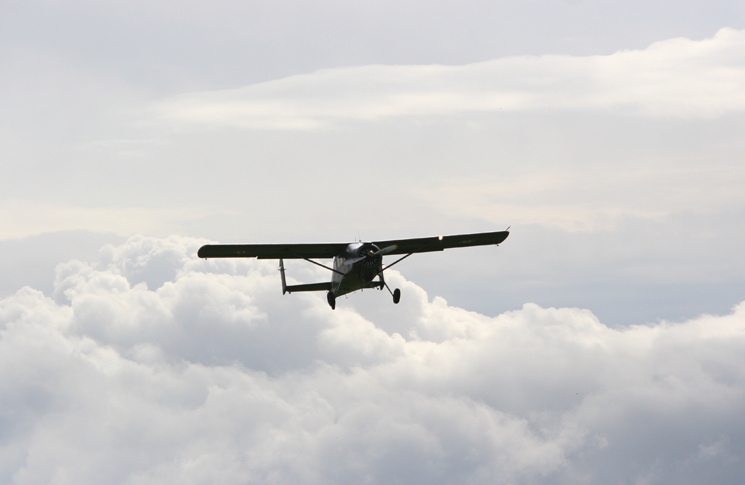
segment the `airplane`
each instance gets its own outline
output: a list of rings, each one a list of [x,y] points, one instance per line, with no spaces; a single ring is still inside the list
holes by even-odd
[[[355,291],[370,288],[381,290],[385,287],[392,295],[394,304],[399,304],[401,293],[398,288],[392,291],[385,282],[383,272],[415,253],[430,252],[453,248],[489,245],[499,245],[509,236],[509,230],[505,231],[370,242],[291,244],[251,244],[229,245],[204,245],[198,251],[198,258],[243,258],[278,259],[283,293],[315,291],[327,291],[327,301],[333,311],[336,306],[336,298]],[[284,259],[302,259],[331,271],[332,277],[330,282],[293,285],[286,285]],[[404,255],[384,268],[381,260],[384,255]],[[333,269],[312,259],[333,259]]]

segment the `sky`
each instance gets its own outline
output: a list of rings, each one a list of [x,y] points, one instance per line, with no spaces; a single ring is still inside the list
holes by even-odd
[[[742,483],[745,473],[744,397],[745,331],[745,163],[745,4],[737,2],[557,0],[440,2],[223,1],[49,1],[2,2],[0,9],[0,483],[547,483]],[[504,230],[512,232],[503,245],[412,256],[388,276],[404,295],[395,307],[386,293],[371,291],[341,297],[332,313],[321,294],[282,295],[275,262],[197,260],[201,243],[343,242]],[[323,282],[329,275],[312,265],[290,262],[287,271],[295,283]]]

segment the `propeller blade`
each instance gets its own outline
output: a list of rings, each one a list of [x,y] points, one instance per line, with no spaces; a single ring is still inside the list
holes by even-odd
[[[366,255],[355,258],[345,260],[342,265],[352,265],[356,263],[369,257],[381,256],[393,251],[399,247],[396,245],[392,245],[385,248],[381,249],[376,252],[370,250]]]
[[[362,256],[360,257],[349,259],[347,259],[342,262],[343,265],[352,265],[359,261],[363,260],[364,259],[368,257],[366,256]]]
[[[370,256],[376,256],[381,255],[381,256],[389,253],[397,249],[399,247],[396,245],[392,245],[381,249],[376,252],[371,252],[367,254]]]

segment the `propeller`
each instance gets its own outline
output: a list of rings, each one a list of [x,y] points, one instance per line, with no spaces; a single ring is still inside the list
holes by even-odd
[[[343,265],[352,265],[360,261],[367,259],[372,259],[389,253],[393,251],[399,247],[396,245],[392,245],[385,248],[374,251],[373,249],[369,249],[366,254],[363,255],[356,258],[348,259],[344,261]],[[376,263],[374,260],[372,264]]]
[[[372,257],[377,256],[381,256],[389,253],[397,249],[399,247],[396,245],[392,245],[385,248],[381,249],[380,248],[377,252],[373,252],[371,249],[368,253],[368,256]]]

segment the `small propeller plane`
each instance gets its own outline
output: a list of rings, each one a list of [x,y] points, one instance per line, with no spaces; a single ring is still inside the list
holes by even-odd
[[[384,271],[416,253],[430,252],[453,248],[489,245],[500,245],[508,236],[510,232],[506,231],[372,242],[291,244],[203,245],[198,252],[199,258],[241,258],[278,259],[283,293],[315,291],[327,291],[327,300],[333,310],[336,305],[336,297],[367,288],[388,289],[392,296],[395,304],[399,303],[401,295],[400,289],[391,290],[386,283],[383,275]],[[302,259],[331,271],[332,277],[330,282],[293,285],[286,285],[284,259]],[[383,255],[404,255],[383,268],[382,260]],[[312,260],[333,258],[333,268]]]

